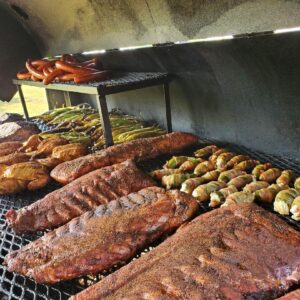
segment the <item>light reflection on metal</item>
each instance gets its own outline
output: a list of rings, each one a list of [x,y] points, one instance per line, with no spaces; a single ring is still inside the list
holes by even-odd
[[[300,31],[300,27],[294,27],[290,28],[287,28],[274,30],[274,34],[278,34],[292,32]]]
[[[178,41],[174,43],[176,44],[184,44],[188,43],[205,42],[214,41],[229,40],[234,38],[234,36],[232,35],[225,35],[227,36],[223,36],[211,37],[205,38],[193,39],[185,41]]]
[[[104,53],[107,51],[104,49],[100,49],[102,50],[97,50],[85,51],[81,53],[84,55],[97,54]]]
[[[154,46],[152,44],[148,44],[146,45],[136,46],[120,47],[119,50],[122,51],[131,50],[145,48],[149,48]]]

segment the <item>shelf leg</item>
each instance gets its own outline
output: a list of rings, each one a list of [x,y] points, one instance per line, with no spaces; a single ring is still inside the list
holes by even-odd
[[[17,85],[17,89],[19,94],[21,103],[23,108],[24,115],[27,121],[28,119],[29,121],[29,116],[25,100],[24,95],[22,90],[21,85]]]
[[[104,95],[97,95],[97,103],[102,125],[105,142],[106,147],[113,145],[113,140],[112,136],[111,127],[109,119],[108,109],[107,107],[106,96]]]
[[[63,94],[64,92],[64,98],[66,107],[67,107],[71,106],[71,102],[70,95],[68,91],[64,91]]]
[[[165,83],[164,86],[164,95],[165,101],[166,115],[167,127],[167,131],[168,133],[172,132],[172,124],[171,113],[170,98],[169,87],[169,83]]]

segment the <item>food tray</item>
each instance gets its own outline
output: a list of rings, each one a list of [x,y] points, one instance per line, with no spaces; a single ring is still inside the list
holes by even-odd
[[[7,226],[5,219],[5,214],[11,207],[18,209],[35,201],[55,189],[59,188],[59,185],[51,185],[46,188],[38,191],[29,193],[25,192],[12,196],[0,196],[0,224],[1,228],[0,249],[0,299],[27,299],[25,300],[33,299],[37,300],[42,299],[59,299],[61,300],[66,299],[118,269],[121,265],[116,266],[96,276],[88,276],[73,280],[64,282],[51,286],[36,283],[35,281],[21,275],[9,272],[2,264],[4,257],[8,252],[18,249],[41,236],[41,232],[31,235],[26,235],[20,236],[15,234]],[[193,151],[208,144],[214,143],[221,147],[225,147],[237,153],[242,153],[247,154],[255,159],[259,159],[262,162],[271,162],[276,166],[283,169],[292,169],[300,176],[300,171],[299,162],[291,159],[269,155],[243,147],[222,142],[201,140],[198,146],[179,154],[182,155],[192,155]],[[139,166],[146,171],[151,171],[162,167],[163,163],[171,157],[168,155],[146,162],[139,163]],[[300,224],[289,217],[280,216],[300,231]],[[140,252],[134,259],[149,251],[159,243],[159,240],[157,243]],[[206,204],[202,204],[200,208],[199,214],[211,210]],[[273,212],[272,207],[266,207],[266,209]]]

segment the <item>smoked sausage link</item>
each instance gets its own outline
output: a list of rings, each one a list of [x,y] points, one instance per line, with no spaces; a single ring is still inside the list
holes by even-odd
[[[75,66],[71,64],[65,62],[59,61],[58,60],[55,64],[56,68],[59,69],[60,69],[66,72],[77,74],[79,75],[79,74],[83,75],[84,74],[88,74],[92,72],[98,72],[99,70],[91,68],[87,68],[79,66]]]
[[[42,71],[39,71],[32,65],[31,60],[27,60],[26,63],[26,67],[29,72],[32,75],[36,78],[39,79],[43,80],[45,77]]]

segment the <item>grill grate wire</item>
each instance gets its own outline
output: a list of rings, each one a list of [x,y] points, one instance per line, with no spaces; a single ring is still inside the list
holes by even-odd
[[[114,267],[95,276],[86,276],[81,278],[63,282],[52,286],[37,283],[31,279],[14,273],[8,272],[6,267],[2,265],[5,255],[9,252],[18,249],[32,241],[42,236],[42,231],[35,234],[18,236],[7,225],[5,218],[5,213],[11,208],[18,209],[36,201],[55,189],[59,188],[59,184],[52,184],[41,190],[29,193],[25,192],[11,196],[0,196],[0,226],[1,230],[0,239],[0,299],[14,300],[31,299],[38,300],[47,299],[64,300],[93,284],[114,271],[121,267],[124,263]],[[207,140],[201,140],[197,147],[186,151],[179,155],[191,155],[193,151],[208,144],[214,143],[221,147],[225,147],[234,152],[247,154],[250,156],[263,162],[271,162],[276,166],[283,169],[292,169],[300,176],[300,166],[298,161],[287,158],[267,154],[240,146],[223,142]],[[171,157],[168,155],[146,162],[139,163],[139,166],[148,172],[162,167],[162,164]],[[288,217],[282,217],[288,222],[300,231],[300,224]],[[133,260],[144,254],[160,243],[163,239],[160,241],[137,254]],[[207,204],[201,205],[199,213],[203,213],[210,210]],[[272,211],[272,208],[267,206],[266,209]]]
[[[114,71],[110,71],[110,75],[109,79],[103,81],[97,82],[97,81],[80,84],[76,84],[74,81],[62,82],[55,81],[48,86],[47,89],[52,89],[65,91],[66,89],[73,92],[92,93],[99,91],[103,94],[107,95],[135,89],[168,83],[171,79],[171,77],[168,73],[162,72],[130,72]],[[34,81],[30,79],[26,80],[22,80],[14,79],[13,82],[18,85],[25,85],[32,86],[45,87],[43,83]]]

